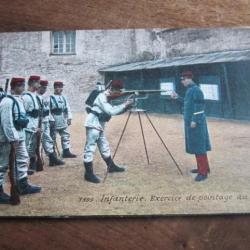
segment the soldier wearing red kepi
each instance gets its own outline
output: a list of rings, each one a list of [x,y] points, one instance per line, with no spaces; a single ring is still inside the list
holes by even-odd
[[[51,113],[55,121],[55,129],[52,129],[53,133],[51,133],[51,134],[55,144],[56,142],[56,133],[58,132],[61,137],[61,143],[63,151],[62,155],[64,159],[65,158],[76,158],[77,156],[70,151],[70,133],[68,132],[68,128],[71,124],[72,119],[72,115],[69,104],[65,96],[62,94],[64,85],[63,82],[59,81],[55,81],[54,84],[54,94],[50,96],[50,107]]]
[[[28,181],[27,174],[29,158],[25,143],[25,132],[24,130],[27,126],[29,121],[25,110],[23,101],[22,97],[22,93],[25,87],[25,78],[15,77],[11,81],[11,95],[7,95],[1,102],[0,107],[0,170],[0,203],[9,203],[9,197],[3,190],[3,185],[5,176],[8,168],[9,162],[9,158],[11,146],[10,144],[14,144],[16,148],[16,165],[17,169],[18,189],[19,193],[23,195],[28,194],[40,192],[41,188],[40,186],[29,184]]]
[[[56,155],[54,151],[54,142],[50,135],[50,121],[54,121],[54,119],[51,114],[50,111],[49,98],[45,97],[44,94],[46,93],[48,85],[48,81],[46,80],[40,80],[40,85],[37,91],[37,94],[38,102],[42,111],[41,112],[42,123],[41,130],[42,128],[41,135],[41,142],[45,152],[48,155],[49,159],[49,166],[65,165],[64,164],[64,162],[56,157]]]
[[[40,109],[39,104],[37,98],[37,92],[40,82],[40,76],[34,75],[33,75],[29,77],[28,84],[28,91],[26,91],[23,95],[24,105],[29,121],[27,128],[25,128],[26,136],[26,145],[27,149],[30,159],[30,166],[28,172],[28,174],[33,174],[37,169],[37,157],[36,153],[37,137],[38,133],[40,133],[38,126],[39,125],[39,121]]]
[[[96,145],[98,146],[100,153],[108,168],[108,172],[122,172],[126,170],[121,166],[116,165],[111,158],[111,154],[108,142],[104,133],[105,124],[110,120],[112,116],[121,114],[121,113],[125,112],[128,107],[132,105],[133,101],[131,100],[126,100],[123,104],[113,106],[109,100],[111,96],[120,91],[123,87],[123,83],[119,80],[112,80],[110,86],[107,86],[105,91],[102,92],[93,98],[92,103],[89,104],[90,107],[86,109],[88,113],[85,123],[86,131],[86,141],[84,149],[84,162],[85,172],[84,176],[85,180],[91,182],[96,183],[100,183],[100,178],[94,174],[93,167],[93,155],[96,149]]]
[[[205,104],[203,92],[201,90],[193,81],[193,73],[190,71],[185,71],[181,73],[181,81],[183,85],[187,88],[184,98],[180,97],[177,93],[173,92],[171,97],[181,102],[184,106],[184,116],[185,134],[185,138],[186,152],[190,154],[195,154],[196,159],[197,163],[197,168],[190,171],[197,174],[195,181],[202,181],[206,179],[210,170],[207,155],[207,151],[211,151],[211,148],[205,113]]]

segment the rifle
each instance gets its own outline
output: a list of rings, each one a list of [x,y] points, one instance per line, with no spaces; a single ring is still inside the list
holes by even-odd
[[[21,204],[20,203],[20,199],[18,191],[17,176],[16,157],[15,159],[16,151],[16,147],[14,142],[11,142],[11,149],[9,159],[9,165],[10,169],[9,178],[10,176],[11,189],[10,193],[11,195],[10,200],[10,204],[15,205]]]
[[[5,94],[7,94],[9,83],[9,79],[6,79],[5,86]]]
[[[55,141],[55,148],[57,152],[57,156],[61,159],[62,159],[62,155],[60,153],[56,140]]]
[[[57,157],[62,158],[62,157],[59,150],[56,139],[56,130],[54,122],[55,124],[54,120],[52,123],[50,120],[50,137],[52,138],[54,146],[53,144],[53,148],[54,152],[57,156]]]
[[[151,94],[164,92],[168,93],[170,91],[164,90],[155,89],[151,89],[143,90],[145,89],[137,90],[128,90],[122,89],[119,91],[112,92],[109,98],[111,100],[115,99],[119,97],[125,96],[133,94],[136,96],[143,95]]]
[[[40,104],[40,110],[38,126],[39,131],[37,133],[37,143],[36,148],[37,164],[37,171],[40,172],[38,171],[43,171],[43,167],[44,163],[41,156],[41,150],[40,152],[41,142],[41,130],[42,126],[43,112],[43,103],[41,102],[40,101],[39,97],[37,97],[38,101]]]
[[[110,80],[107,84],[106,83],[105,90],[109,89],[111,86],[112,80]]]
[[[153,89],[149,89],[143,90],[145,89],[139,90],[127,90],[123,89],[122,88],[121,93],[126,94],[136,94],[134,95],[147,94],[157,93],[164,92],[169,92],[166,90]]]
[[[8,87],[9,83],[9,79],[6,79],[5,88],[6,89],[4,89],[0,87],[0,103],[2,99],[6,96],[7,96]]]

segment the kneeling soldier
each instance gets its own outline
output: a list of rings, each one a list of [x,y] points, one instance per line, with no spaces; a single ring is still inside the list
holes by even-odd
[[[122,172],[126,169],[120,166],[118,166],[112,161],[111,154],[108,142],[104,134],[105,123],[109,121],[112,116],[120,114],[126,111],[126,109],[134,102],[131,100],[127,100],[122,104],[114,106],[109,102],[109,97],[111,97],[113,93],[119,92],[123,85],[121,81],[117,80],[112,80],[110,88],[101,93],[93,100],[93,104],[91,108],[86,109],[88,113],[85,123],[86,131],[86,143],[84,148],[84,152],[85,180],[95,183],[100,183],[100,178],[94,174],[93,169],[93,155],[96,149],[96,143],[102,156],[107,165],[109,172]]]
[[[53,140],[50,135],[50,124],[49,122],[51,118],[50,117],[49,100],[43,96],[47,90],[48,82],[47,80],[40,80],[40,85],[37,92],[37,96],[39,105],[41,107],[42,113],[42,129],[41,133],[42,133],[41,139],[42,145],[46,154],[48,155],[49,159],[49,166],[64,165],[64,162],[56,157],[54,150],[54,144]]]
[[[68,131],[68,126],[72,125],[71,124],[72,116],[70,109],[70,107],[66,98],[63,94],[62,96],[63,88],[63,82],[57,81],[55,82],[54,83],[54,95],[50,95],[50,107],[51,113],[55,121],[55,133],[51,136],[53,136],[54,143],[56,143],[56,132],[60,133],[61,139],[61,143],[63,151],[63,155],[62,153],[63,158],[75,158],[76,156],[77,155],[71,153],[70,150],[70,135]]]
[[[24,129],[27,125],[29,121],[27,119],[21,94],[24,90],[24,78],[12,78],[11,83],[11,89],[12,95],[8,95],[1,101],[0,108],[0,116],[1,120],[0,127],[0,203],[9,203],[9,196],[3,190],[3,185],[5,176],[8,168],[9,162],[10,149],[11,149],[10,143],[15,143],[16,147],[16,161],[18,185],[18,190],[20,194],[28,194],[40,192],[41,188],[40,186],[32,185],[28,183],[27,176],[28,165],[29,159],[25,143],[25,134]]]

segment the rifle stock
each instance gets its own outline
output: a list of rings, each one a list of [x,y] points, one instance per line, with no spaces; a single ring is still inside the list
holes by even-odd
[[[37,169],[38,173],[39,171],[43,171],[43,165],[44,165],[41,155],[40,146],[41,148],[41,132],[38,132],[37,135],[37,145],[36,149],[37,163]]]
[[[16,148],[14,142],[11,143],[11,148],[9,160],[10,173],[9,177],[10,177],[11,188],[10,195],[11,193],[10,200],[10,204],[15,205],[21,204],[20,203],[20,199],[18,191],[17,176],[16,161],[15,157],[16,153]]]

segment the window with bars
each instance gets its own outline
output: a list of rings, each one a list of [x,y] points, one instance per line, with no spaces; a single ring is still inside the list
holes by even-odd
[[[54,31],[56,32],[52,32],[52,54],[75,54],[76,33],[75,31],[74,31]]]

